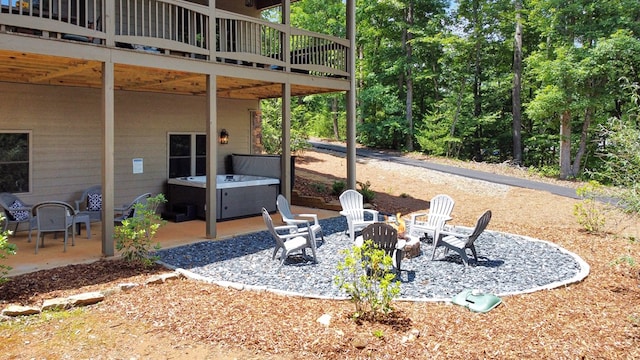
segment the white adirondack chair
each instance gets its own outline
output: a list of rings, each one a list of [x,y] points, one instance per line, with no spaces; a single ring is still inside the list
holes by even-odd
[[[363,196],[358,191],[351,189],[347,189],[338,197],[342,207],[340,214],[346,217],[348,228],[347,230],[349,234],[351,241],[355,242],[355,233],[362,230],[369,225],[378,222],[378,211],[371,209],[365,209],[364,206]]]
[[[263,219],[268,230],[273,237],[276,243],[272,257],[274,260],[277,254],[281,249],[280,261],[280,268],[289,256],[293,253],[298,251],[302,253],[303,257],[307,258],[306,251],[307,248],[311,249],[313,255],[311,259],[314,263],[317,262],[315,239],[311,238],[310,232],[299,232],[297,225],[292,225],[274,226],[272,218],[266,209],[262,207],[262,213]]]
[[[447,195],[443,194],[434,196],[430,201],[429,213],[418,213],[412,214],[409,223],[409,235],[420,238],[423,234],[431,238],[434,238],[436,230],[442,230],[447,221],[451,220],[451,213],[455,203],[453,199]]]
[[[317,214],[305,213],[300,213],[296,214],[292,213],[288,200],[281,194],[279,194],[276,201],[277,208],[282,218],[282,221],[288,225],[308,225],[315,240],[318,240],[318,235],[320,235],[320,239],[324,241],[323,231],[319,223]]]

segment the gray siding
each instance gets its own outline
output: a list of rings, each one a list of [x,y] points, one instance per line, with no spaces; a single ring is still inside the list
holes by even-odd
[[[102,134],[100,89],[0,83],[0,130],[18,130],[31,131],[32,172],[31,193],[19,194],[22,199],[32,203],[45,200],[61,200],[73,203],[85,188],[101,182]],[[143,192],[164,193],[167,174],[167,134],[171,132],[206,132],[206,98],[202,96],[190,96],[118,91],[115,97],[115,203],[117,207]],[[217,172],[224,173],[224,156],[233,153],[249,153],[251,144],[249,110],[258,108],[258,101],[218,99],[218,129],[226,128],[230,134],[229,145],[218,145]],[[144,158],[144,174],[132,174],[132,158]]]

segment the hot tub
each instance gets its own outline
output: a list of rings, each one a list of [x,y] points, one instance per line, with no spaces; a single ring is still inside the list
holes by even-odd
[[[267,177],[251,175],[224,174],[216,176],[217,206],[217,220],[223,220],[261,214],[262,206],[271,212],[276,211],[276,200],[279,193],[279,179]],[[202,219],[206,218],[206,176],[195,176],[191,177],[172,178],[167,181],[167,196],[170,206],[180,204],[190,204],[196,206],[196,216]]]

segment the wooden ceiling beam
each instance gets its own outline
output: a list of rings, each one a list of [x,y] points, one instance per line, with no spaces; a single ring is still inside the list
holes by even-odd
[[[38,83],[48,81],[54,79],[63,77],[69,75],[73,75],[88,69],[92,69],[96,68],[99,64],[94,64],[88,61],[82,61],[78,62],[73,62],[69,63],[67,68],[56,71],[51,71],[47,74],[31,78],[30,82],[34,83]]]

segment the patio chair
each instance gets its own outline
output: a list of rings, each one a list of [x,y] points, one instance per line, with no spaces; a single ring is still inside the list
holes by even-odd
[[[33,213],[35,221],[35,227],[37,230],[37,234],[35,251],[36,255],[38,252],[39,242],[44,248],[44,234],[51,233],[64,232],[64,240],[63,251],[66,252],[69,231],[72,236],[72,246],[75,246],[75,233],[73,229],[75,213],[75,209],[70,204],[59,201],[46,201],[38,203],[33,206]]]
[[[13,194],[8,192],[2,192],[0,195],[0,205],[4,212],[5,219],[3,224],[2,230],[10,230],[10,227],[13,226],[13,233],[17,232],[20,224],[27,223],[27,230],[30,230],[32,222],[32,205],[28,205]]]
[[[346,217],[348,228],[347,230],[351,241],[355,241],[355,233],[362,230],[362,229],[371,224],[378,222],[378,211],[364,208],[363,196],[358,191],[351,189],[346,190],[340,195],[339,200],[342,207],[340,214]]]
[[[470,234],[458,233],[452,231],[440,230],[436,230],[433,250],[432,261],[435,257],[436,248],[440,246],[445,247],[445,255],[450,250],[456,251],[460,256],[465,266],[468,266],[469,259],[466,253],[466,249],[470,249],[475,260],[477,263],[477,254],[474,243],[479,236],[486,228],[491,218],[492,214],[490,210],[486,210],[478,219],[474,228]]]
[[[131,202],[122,206],[123,207],[113,208],[116,215],[114,218],[115,225],[121,225],[123,220],[136,216],[136,207],[135,205],[140,203],[145,204],[148,198],[151,197],[151,193],[145,193],[138,196]]]
[[[95,185],[86,189],[78,200],[75,200],[75,208],[76,214],[81,215],[88,215],[91,222],[101,221],[102,217],[102,194],[101,185]]]
[[[305,225],[309,226],[313,238],[317,241],[318,239],[318,235],[320,235],[320,239],[324,242],[324,238],[322,229],[319,223],[317,214],[305,213],[296,214],[292,213],[288,200],[281,194],[279,194],[276,201],[277,208],[282,218],[282,221],[288,225]]]
[[[405,240],[399,240],[397,230],[391,226],[385,223],[380,222],[366,226],[362,231],[362,243],[368,240],[372,240],[373,244],[383,251],[393,259],[394,274],[399,275],[401,271],[401,261],[404,255],[403,249],[406,243]]]
[[[428,213],[418,213],[412,214],[409,223],[409,235],[421,238],[421,234],[427,237],[434,238],[436,230],[443,228],[447,221],[451,220],[451,213],[455,203],[453,199],[447,195],[443,194],[438,194],[430,200],[429,211]]]
[[[295,252],[300,251],[307,260],[306,249],[310,248],[313,255],[312,259],[314,263],[317,262],[315,241],[311,236],[311,231],[300,232],[297,225],[292,225],[274,226],[271,216],[265,208],[262,208],[262,216],[268,230],[273,237],[276,243],[271,259],[275,259],[277,253],[282,249],[280,256],[280,268],[289,256]]]

